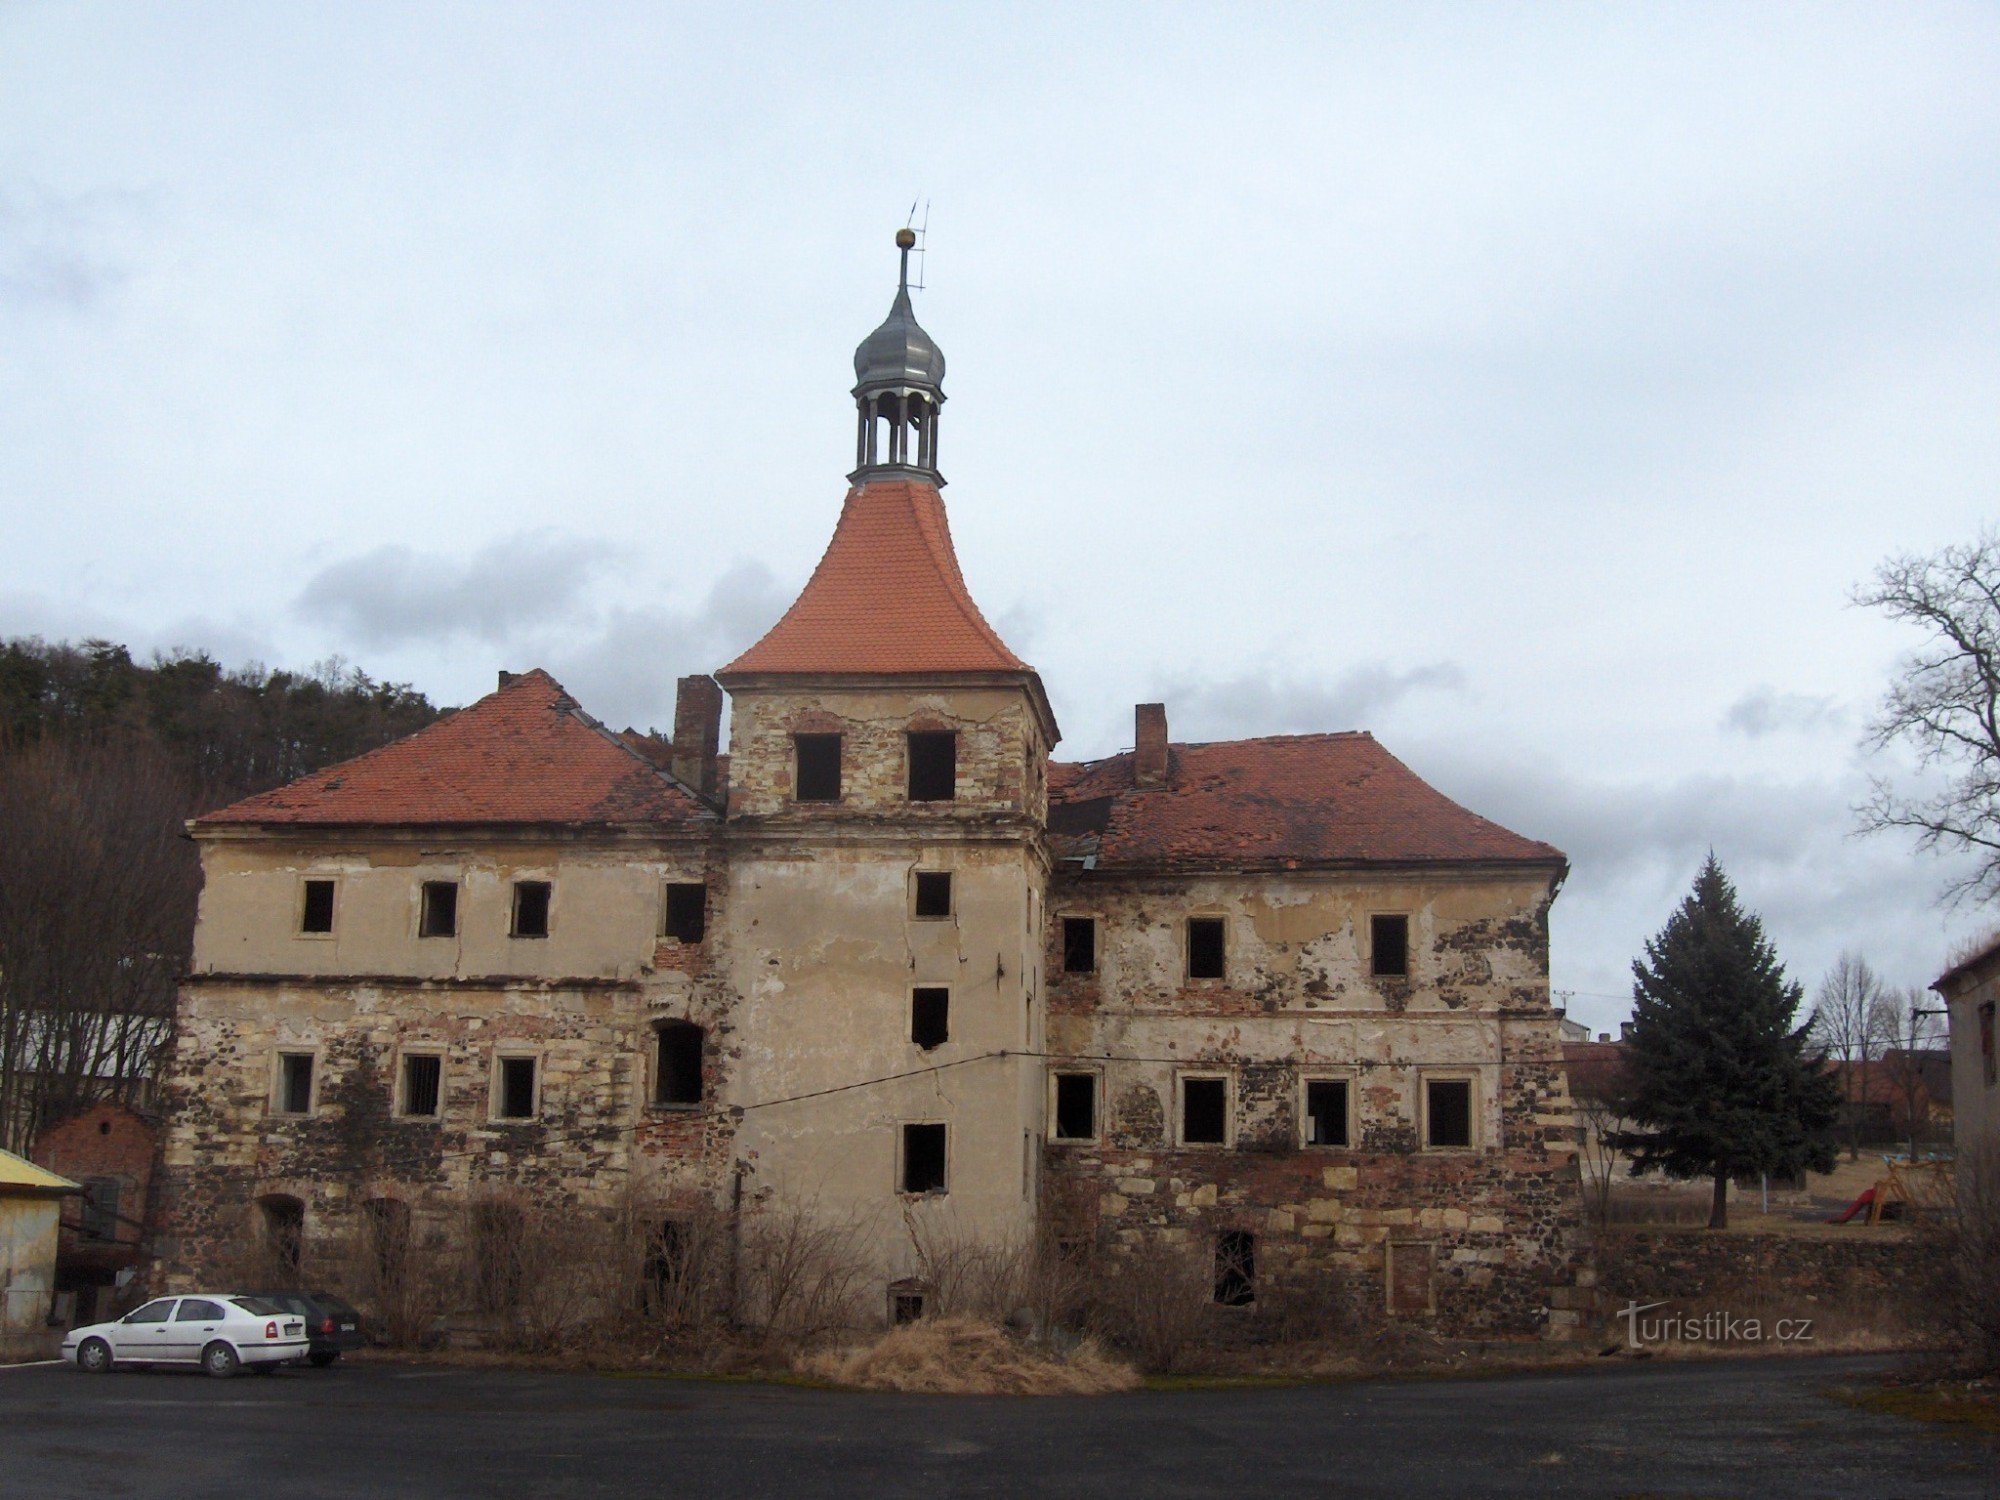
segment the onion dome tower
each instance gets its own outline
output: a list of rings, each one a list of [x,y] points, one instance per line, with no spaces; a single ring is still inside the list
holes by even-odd
[[[857,383],[853,389],[858,411],[856,467],[849,479],[859,482],[878,476],[922,477],[941,487],[945,483],[937,469],[937,431],[945,363],[941,350],[916,320],[909,295],[908,261],[916,236],[906,227],[895,236],[902,257],[898,290],[887,319],[858,346],[854,360]]]

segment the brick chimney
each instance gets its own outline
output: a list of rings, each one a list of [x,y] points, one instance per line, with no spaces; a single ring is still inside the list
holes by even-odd
[[[722,690],[712,676],[694,674],[678,679],[670,770],[675,777],[707,798],[716,791],[720,721],[723,702]]]
[[[1164,787],[1168,784],[1169,762],[1166,711],[1163,703],[1144,703],[1136,705],[1134,780],[1138,787]]]

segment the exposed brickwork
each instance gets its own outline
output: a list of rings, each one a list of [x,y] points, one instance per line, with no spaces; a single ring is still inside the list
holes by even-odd
[[[113,1243],[83,1242],[77,1233],[84,1216],[83,1199],[65,1198],[62,1208],[63,1239],[62,1254],[65,1261],[81,1256],[95,1265],[128,1264],[139,1248],[151,1190],[158,1139],[157,1119],[118,1103],[99,1103],[40,1132],[29,1155],[35,1163],[79,1183],[104,1177],[118,1183],[117,1221]]]

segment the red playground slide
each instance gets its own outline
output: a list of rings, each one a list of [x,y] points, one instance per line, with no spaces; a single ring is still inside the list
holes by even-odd
[[[1826,1221],[1835,1224],[1845,1223],[1869,1207],[1874,1202],[1876,1190],[1873,1186],[1863,1190],[1843,1211]]]

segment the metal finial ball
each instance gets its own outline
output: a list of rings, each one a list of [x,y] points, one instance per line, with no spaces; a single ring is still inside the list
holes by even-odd
[[[906,227],[898,230],[895,236],[895,242],[900,249],[908,250],[916,244],[916,235],[912,229]]]

